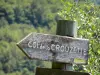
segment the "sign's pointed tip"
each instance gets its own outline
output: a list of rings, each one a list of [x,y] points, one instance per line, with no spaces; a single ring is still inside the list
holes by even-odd
[[[18,42],[17,44],[16,42],[17,47],[19,47],[21,49]]]
[[[15,44],[18,46],[19,47],[20,42],[19,42]]]
[[[17,47],[19,43],[16,43]]]

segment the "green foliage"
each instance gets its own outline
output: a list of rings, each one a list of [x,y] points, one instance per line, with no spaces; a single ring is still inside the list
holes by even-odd
[[[96,6],[92,3],[88,4],[90,3],[79,4],[81,3],[78,4],[70,2],[63,2],[64,6],[64,7],[58,14],[63,17],[63,19],[69,20],[73,20],[78,22],[78,37],[85,38],[89,39],[90,42],[89,47],[90,45],[89,50],[89,56],[88,65],[81,67],[83,66],[79,67],[75,66],[75,69],[78,70],[82,71],[83,70],[92,74],[93,75],[100,75],[100,58],[99,60],[100,56],[100,20],[99,22],[100,18],[100,10],[98,10],[100,7],[100,6]]]
[[[1,69],[0,71],[0,75],[5,75],[5,74]]]
[[[29,25],[31,26],[24,24],[14,24],[12,25],[6,25],[0,28],[0,75],[6,75],[4,74],[11,75],[33,75],[36,67],[38,66],[39,67],[49,67],[49,63],[50,64],[49,62],[47,66],[45,63],[46,62],[42,62],[34,60],[29,60],[24,54],[16,45],[16,43],[27,35],[32,32],[41,32],[46,33],[47,30],[49,33],[49,29],[48,31],[47,27],[41,28],[43,27],[38,27],[36,30],[33,26]]]
[[[100,20],[99,22],[100,16],[100,6],[96,6],[90,1],[95,1],[94,0],[84,0],[88,3],[85,3],[83,5],[81,0],[78,1],[80,2],[72,2],[78,0],[60,0],[62,1],[54,0],[0,0],[0,75],[34,75],[35,70],[37,66],[40,67],[51,67],[51,66],[50,62],[39,61],[33,60],[29,60],[21,51],[16,45],[16,43],[28,34],[32,32],[55,34],[56,30],[56,21],[59,19],[75,20],[78,21],[78,37],[87,38],[90,40],[89,61],[88,59],[88,63],[90,63],[86,66],[75,65],[75,70],[80,71],[85,71],[90,73],[93,75],[99,75],[100,67],[100,44]],[[100,4],[99,1],[99,0],[95,0],[96,1],[99,2],[94,4]],[[58,13],[57,15],[58,11],[60,11],[59,14]],[[63,1],[67,1],[68,2],[63,2]],[[89,2],[90,2],[92,3],[90,5]]]
[[[0,0],[0,19],[1,23],[0,26],[7,24],[5,23],[12,24],[14,23],[23,24],[21,23],[26,24],[31,24],[36,27],[39,26],[48,26],[49,28],[49,23],[56,22],[54,21],[58,19],[54,17],[58,16],[56,15],[57,11],[61,8],[61,4],[60,1],[54,0],[51,1],[47,0],[41,0],[43,1],[37,0],[21,0],[23,1],[19,0]],[[56,6],[55,4],[56,2]],[[2,20],[3,18],[3,22]]]

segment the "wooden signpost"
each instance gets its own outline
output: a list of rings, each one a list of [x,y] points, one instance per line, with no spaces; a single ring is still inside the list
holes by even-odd
[[[89,75],[89,73],[80,72],[70,71],[64,71],[57,69],[53,69],[41,68],[37,68],[36,71],[36,75]]]
[[[29,58],[34,59],[44,60],[56,62],[61,62],[65,63],[63,62],[69,63],[84,64],[86,64],[86,62],[88,58],[88,40],[86,39],[81,39],[75,38],[64,36],[51,35],[47,34],[33,33],[31,33],[22,40],[18,43],[18,45],[24,52]]]
[[[76,26],[76,22],[72,21],[64,20],[60,20],[59,22],[58,20],[57,29],[57,33],[56,33],[57,35],[44,34],[38,33],[31,33],[19,42],[18,41],[17,45],[30,59],[34,59],[50,61],[54,62],[52,64],[52,69],[60,69],[65,70],[69,71],[67,70],[72,70],[72,64],[87,64],[88,56],[89,41],[88,39],[84,39],[76,38],[77,32]],[[88,74],[83,74],[79,73],[82,75],[86,75]],[[79,75],[77,72],[76,75]],[[55,75],[59,75],[57,74],[52,74]],[[64,74],[66,73],[62,74],[62,75],[66,75]],[[39,74],[40,73],[36,74],[39,75]],[[69,73],[71,73],[70,71]],[[43,73],[42,75],[44,75]]]

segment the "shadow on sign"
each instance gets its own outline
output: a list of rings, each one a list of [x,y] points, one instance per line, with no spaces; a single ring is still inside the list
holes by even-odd
[[[36,71],[36,75],[91,75],[88,73],[80,72],[68,71],[64,71],[56,69],[52,69],[42,68],[37,68]]]

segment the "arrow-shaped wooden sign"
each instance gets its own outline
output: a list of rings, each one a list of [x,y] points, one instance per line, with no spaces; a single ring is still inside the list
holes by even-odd
[[[17,44],[17,45],[29,58],[34,59],[44,60],[56,62],[70,63],[81,64],[85,64],[87,63],[88,55],[89,40],[85,39],[73,38],[74,37],[61,36],[55,35],[45,34],[35,33],[31,33],[23,39],[18,43]]]

